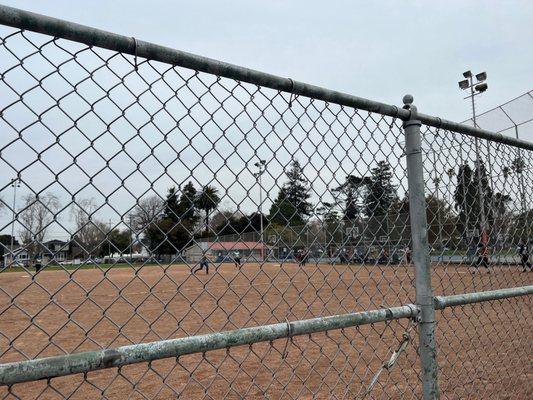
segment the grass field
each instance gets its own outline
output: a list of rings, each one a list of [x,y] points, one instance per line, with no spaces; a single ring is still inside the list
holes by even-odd
[[[326,265],[308,264],[304,269],[292,263],[282,265],[270,263],[265,265],[247,264],[239,271],[231,263],[212,267],[208,276],[203,271],[193,276],[188,265],[154,266],[102,269],[46,270],[34,276],[20,271],[0,273],[0,362],[6,362],[163,339],[313,317],[359,311],[403,304],[414,301],[414,276],[412,266]],[[362,393],[376,371],[401,341],[407,321],[393,322],[293,338],[286,358],[282,357],[285,340],[194,355],[142,364],[89,373],[85,381],[81,375],[52,379],[48,386],[43,381],[16,385],[9,391],[0,387],[1,398],[154,398],[222,398],[225,394],[230,398],[353,398]],[[449,309],[438,313],[438,340],[443,398],[490,398],[523,399],[533,397],[533,344],[531,299],[521,298]],[[533,273],[521,273],[519,268],[495,266],[490,274],[484,270],[474,274],[467,267],[435,265],[434,282],[435,294],[452,294],[532,284]],[[391,370],[383,373],[371,394],[376,398],[419,398],[417,343],[412,343]]]

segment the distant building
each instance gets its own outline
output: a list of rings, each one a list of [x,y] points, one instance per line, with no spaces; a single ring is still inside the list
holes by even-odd
[[[15,245],[12,247],[9,245],[0,245],[4,247],[4,253],[2,259],[2,266],[7,268],[12,267],[18,267],[27,266],[29,262],[29,258],[28,251],[20,245]]]
[[[69,242],[58,240],[49,240],[51,241],[44,242],[41,246],[41,251],[38,257],[41,259],[43,264],[56,263],[62,262],[67,260],[71,258],[71,246]]]
[[[39,246],[39,250],[33,257],[35,260],[44,265],[55,264],[68,260],[70,257],[70,243],[58,240],[52,240],[43,243]],[[26,246],[14,245],[12,249],[10,245],[2,245],[4,252],[2,259],[3,266],[8,267],[15,267],[28,266],[30,263],[30,256]]]
[[[249,242],[238,241],[234,242],[198,242],[184,250],[187,262],[192,263],[199,262],[204,252],[216,262],[232,261],[233,253],[239,252],[242,259],[244,261],[258,262],[262,260],[262,255],[263,251],[266,258],[271,249],[270,246],[256,242]]]

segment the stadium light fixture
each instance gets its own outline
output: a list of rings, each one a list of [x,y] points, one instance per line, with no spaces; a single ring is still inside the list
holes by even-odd
[[[469,69],[467,72],[466,70],[463,74],[464,77],[466,78],[470,78],[472,77],[472,73]]]
[[[477,74],[476,73],[476,78],[478,82],[482,82],[486,80],[487,78],[487,74],[486,72],[482,72]]]
[[[469,86],[469,81],[465,79],[466,80],[463,80],[459,81],[459,85],[460,89],[466,90]]]
[[[488,88],[488,87],[487,83],[482,83],[475,86],[475,90],[480,93],[485,92]]]

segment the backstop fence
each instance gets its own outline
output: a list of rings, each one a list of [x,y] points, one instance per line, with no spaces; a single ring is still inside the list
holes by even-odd
[[[1,398],[303,398],[530,398],[533,394],[531,358],[533,354],[530,251],[533,144],[417,112],[411,96],[405,96],[402,107],[383,104],[37,14],[0,6],[0,169],[2,263],[0,278],[0,390]]]

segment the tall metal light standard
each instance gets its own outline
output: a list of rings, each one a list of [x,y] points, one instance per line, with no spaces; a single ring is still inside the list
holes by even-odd
[[[133,216],[130,212],[130,214],[128,214],[129,221],[129,225],[130,243],[130,263],[134,262],[133,261],[133,246],[134,242],[132,224],[132,220]]]
[[[474,97],[481,94],[487,90],[488,86],[486,82],[487,76],[486,72],[482,72],[475,75],[477,82],[474,84],[472,71],[469,70],[463,73],[465,79],[458,82],[460,89],[465,90],[470,89],[470,94],[463,99],[471,99],[472,108],[472,112],[474,127],[478,127],[476,119],[475,102]],[[484,250],[485,249],[488,241],[485,209],[484,202],[483,188],[481,184],[481,162],[479,152],[479,146],[478,139],[476,136],[475,140],[476,162],[476,167],[478,179],[478,194],[480,206],[480,235]]]
[[[332,193],[333,201],[333,205],[336,207],[341,207],[342,210],[342,203],[340,197],[340,193],[334,190],[330,190],[331,195]],[[344,218],[341,216],[343,223],[342,222],[341,237],[341,249],[345,251],[345,242],[344,244],[345,238],[345,229]],[[335,240],[335,231],[332,236],[333,243],[336,245]]]
[[[15,212],[16,204],[16,194],[17,188],[21,187],[21,182],[19,178],[13,178],[11,181],[11,187],[13,187],[13,193],[12,214],[11,235],[10,242],[10,246],[11,258],[13,261],[14,255],[13,251],[14,241],[14,234],[15,218],[16,210]]]
[[[109,237],[110,233],[111,235],[112,226],[112,222],[110,217],[109,222],[108,239],[108,263],[110,263],[111,257],[111,252],[112,254],[111,247],[111,241]]]
[[[266,160],[260,160],[253,165],[258,168],[258,172],[253,174],[256,179],[259,186],[259,196],[260,198],[258,208],[260,216],[260,234],[261,254],[261,258],[264,262],[264,237],[263,214],[262,210],[263,200],[263,196],[262,181],[261,177],[265,170]]]

